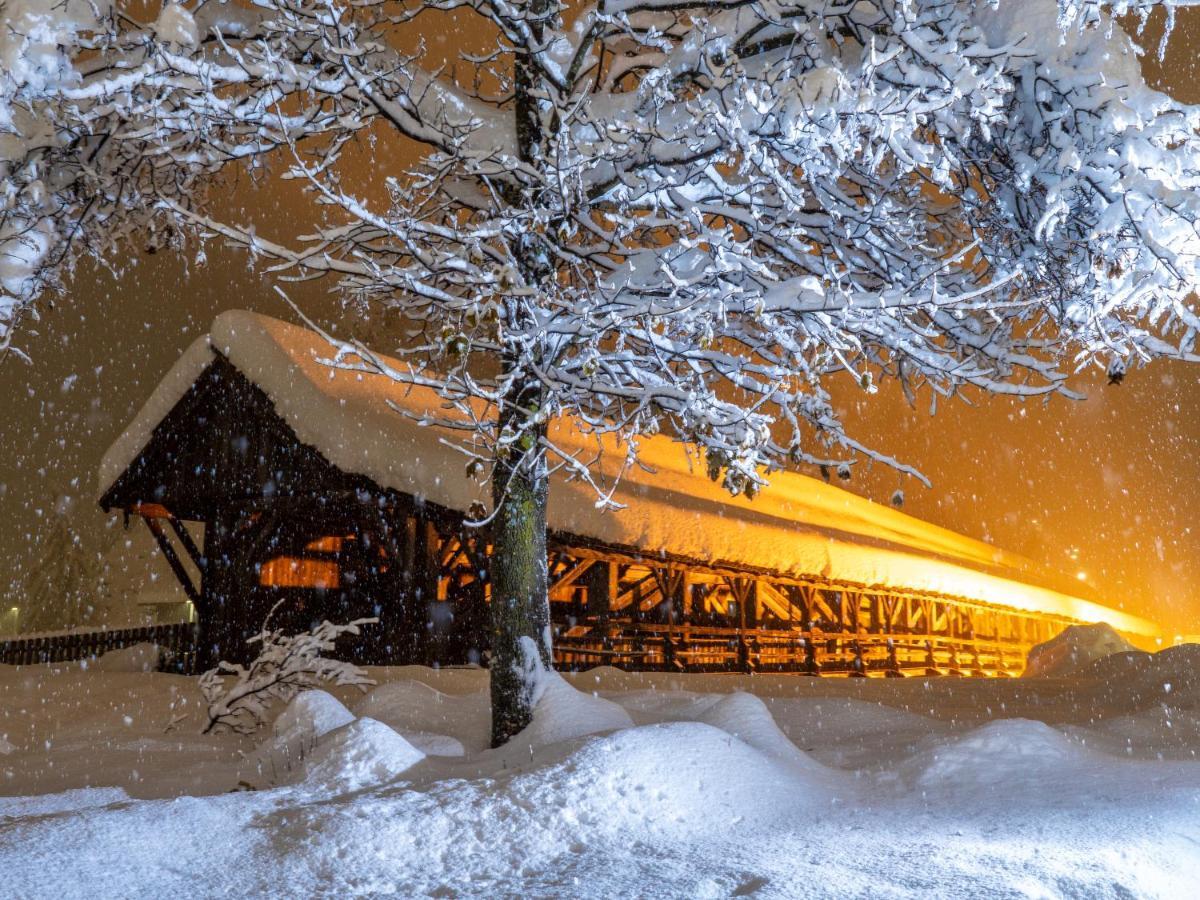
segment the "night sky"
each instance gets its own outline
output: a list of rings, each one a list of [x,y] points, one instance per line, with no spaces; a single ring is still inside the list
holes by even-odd
[[[1121,386],[1108,386],[1099,372],[1082,373],[1076,384],[1088,399],[1025,403],[977,397],[940,404],[935,416],[928,415],[928,397],[911,410],[891,388],[869,399],[846,395],[846,419],[857,437],[921,469],[934,482],[931,490],[880,466],[857,465],[849,488],[886,504],[897,487],[904,487],[906,512],[1053,565],[1086,580],[1111,604],[1158,620],[1168,632],[1200,634],[1200,368],[1163,362],[1132,371]],[[245,308],[292,320],[294,315],[237,252],[211,246],[201,269],[169,251],[142,254],[120,280],[99,269],[80,270],[66,295],[42,304],[42,318],[19,341],[35,362],[33,366],[11,357],[0,364],[0,396],[4,397],[0,452],[0,594],[11,590],[37,552],[33,542],[52,510],[70,506],[89,540],[103,534],[107,521],[94,502],[97,461],[174,361],[222,309]],[[1183,101],[1200,102],[1200,73],[1193,63],[1200,45],[1200,11],[1183,11],[1163,65],[1149,55],[1145,72]],[[257,189],[244,180],[232,187],[231,198],[265,229],[289,231],[300,209],[273,187]],[[330,323],[338,306],[322,285],[289,290],[313,314]],[[1156,47],[1157,35],[1147,33],[1146,46]]]

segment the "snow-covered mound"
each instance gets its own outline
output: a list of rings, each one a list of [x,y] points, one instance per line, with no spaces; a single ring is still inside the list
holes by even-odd
[[[238,769],[238,784],[263,787],[295,782],[303,776],[303,762],[312,751],[321,737],[354,721],[356,717],[337,698],[322,690],[309,690],[297,694],[276,718],[272,726],[272,734],[258,746]]]
[[[716,727],[694,722],[677,722],[623,729],[591,739],[556,764],[524,773],[512,781],[511,794],[543,808],[564,807],[570,819],[604,832],[682,831],[697,834],[736,823],[748,832],[767,828],[779,817],[828,805],[841,779],[818,765],[803,775]]]
[[[698,720],[726,731],[775,761],[798,770],[816,771],[824,768],[804,753],[782,732],[762,700],[751,694],[743,692],[735,692],[721,697]]]
[[[1029,652],[1023,677],[1061,677],[1075,674],[1098,659],[1114,654],[1135,651],[1135,647],[1123,638],[1107,623],[1094,624],[1069,626],[1050,640],[1033,647]]]
[[[724,694],[697,694],[678,692],[641,691],[619,696],[618,701],[639,723],[659,721],[694,721],[714,726],[734,736],[779,763],[809,770],[821,767],[798,748],[780,728],[771,712],[760,698],[743,691]]]
[[[158,645],[147,642],[142,642],[131,646],[106,652],[88,666],[103,672],[152,672],[158,669],[160,655]]]
[[[1083,750],[1058,730],[1044,723],[1023,719],[1002,719],[987,724],[961,737],[941,743],[935,748],[919,754],[907,763],[906,768],[915,785],[923,791],[949,791],[970,793],[974,789],[1003,789],[1047,775],[1057,777],[1085,755]]]
[[[354,706],[354,714],[383,722],[430,755],[454,756],[486,749],[490,740],[490,708],[487,690],[458,695],[444,693],[418,680],[408,678],[376,686]]]
[[[1080,676],[1097,680],[1111,686],[1109,692],[1114,698],[1121,697],[1127,698],[1128,706],[1135,709],[1147,706],[1163,706],[1181,709],[1200,710],[1200,644],[1183,644],[1152,654],[1137,651],[1109,656],[1098,660],[1079,672]]]
[[[533,722],[511,740],[514,746],[538,748],[560,743],[588,735],[634,727],[634,723],[628,713],[619,705],[608,700],[575,689],[556,672],[544,672],[539,687],[541,694],[534,711]]]
[[[424,754],[387,725],[369,718],[360,718],[330,733],[316,745],[305,763],[305,786],[335,793],[354,791],[383,784],[394,779],[425,758]]]
[[[335,729],[354,721],[355,717],[343,704],[329,693],[319,690],[308,690],[297,694],[274,721],[272,729],[276,738],[318,738]]]

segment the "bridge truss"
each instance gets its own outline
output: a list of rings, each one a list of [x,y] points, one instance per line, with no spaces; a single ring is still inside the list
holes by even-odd
[[[552,534],[549,555],[551,613],[555,664],[562,670],[580,670],[603,664],[631,670],[698,672],[730,671],[892,677],[906,675],[1019,676],[1030,648],[1079,621],[1059,613],[1031,611],[955,597],[836,582],[822,578],[790,579],[771,572],[650,554],[640,548],[604,546],[569,535]],[[487,602],[486,551],[479,553],[479,539],[430,528],[428,540],[437,546],[437,598],[481,606]]]
[[[819,578],[794,579],[768,571],[648,553],[643,548],[608,546],[567,534],[549,535],[549,590],[555,666],[566,671],[609,665],[629,670],[692,672],[769,672],[824,675],[893,677],[907,675],[1013,676],[1021,673],[1029,649],[1079,621],[1057,612],[1032,611],[956,597],[852,584]],[[385,578],[359,575],[386,598],[378,634],[364,634],[361,660],[378,663],[453,664],[486,659],[490,555],[484,534],[463,527],[461,514],[393,495],[388,502],[349,503],[356,515],[338,517],[341,543],[357,538],[373,545]],[[238,623],[213,621],[212,610],[221,606],[234,615],[237,603],[212,603],[223,584],[231,599],[245,592],[231,584],[262,568],[262,563],[208,539],[203,557],[183,525],[160,506],[145,505],[135,510],[147,523],[170,565],[198,606],[201,628],[216,636],[236,623],[245,631],[258,623],[253,617],[237,613]],[[280,515],[263,517],[258,503],[239,514],[242,547],[279,544],[265,529],[270,522],[306,522],[297,553],[329,561],[328,541],[312,540],[331,507],[323,502],[272,504]],[[204,589],[192,586],[160,522],[167,519],[189,557],[204,569]],[[233,570],[222,576],[213,566],[219,558]],[[245,637],[223,642],[228,653]]]

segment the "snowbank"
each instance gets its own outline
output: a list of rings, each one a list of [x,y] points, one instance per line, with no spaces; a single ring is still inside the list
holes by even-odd
[[[380,720],[430,755],[459,756],[484,750],[490,745],[490,705],[486,679],[482,681],[482,688],[461,694],[446,694],[419,680],[405,678],[376,686],[354,706],[355,714]],[[597,695],[576,689],[556,672],[543,673],[532,723],[510,742],[524,752],[594,734],[633,726],[634,722],[621,706]]]
[[[589,740],[557,764],[520,774],[513,782],[512,792],[545,809],[565,806],[568,819],[605,834],[678,832],[682,835],[700,835],[713,826],[739,825],[746,833],[769,829],[772,822],[829,806],[832,797],[845,788],[840,778],[818,766],[803,775],[714,726],[693,722],[675,722],[624,729]]]
[[[800,769],[811,769],[817,765],[782,731],[763,700],[742,689],[731,693],[709,694],[696,694],[677,691],[640,691],[613,695],[614,699],[633,715],[636,722],[673,721],[695,721],[716,727],[732,735],[777,762]]]
[[[1110,625],[1100,622],[1095,624],[1070,626],[1050,640],[1033,647],[1029,652],[1023,677],[1057,677],[1075,674],[1098,659],[1114,654],[1136,651],[1135,647],[1115,632]]]
[[[633,721],[622,707],[606,699],[577,690],[569,684],[556,672],[544,672],[540,683],[541,695],[535,708],[532,723],[511,740],[512,745],[518,747],[528,746],[534,749],[565,742],[583,736],[633,727]]]
[[[354,791],[390,782],[422,760],[425,755],[388,726],[369,718],[360,718],[330,733],[325,739],[318,742],[305,764],[306,776],[304,784],[306,788],[316,788],[333,793]]]
[[[152,643],[143,642],[124,648],[106,652],[89,665],[97,670],[105,672],[152,672],[158,669],[160,654],[158,646]]]
[[[348,708],[324,691],[301,694],[276,719],[269,737],[309,736],[280,777],[238,786],[239,766],[254,742],[234,734],[202,738],[203,714],[193,679],[158,673],[99,672],[72,666],[0,667],[0,736],[15,748],[1,759],[0,804],[0,865],[7,893],[29,898],[158,897],[184,893],[223,896],[313,896],[748,896],[1191,896],[1200,874],[1200,846],[1194,841],[1200,785],[1196,673],[1200,647],[1106,657],[1078,678],[991,680],[875,680],[602,671],[546,680],[532,728],[501,751],[487,750],[486,672],[373,669],[380,685]],[[464,755],[431,757],[396,728],[458,741]]]
[[[296,695],[274,721],[272,731],[277,738],[318,738],[335,729],[353,722],[356,717],[342,703],[330,694],[321,690],[307,690]]]
[[[312,753],[320,738],[333,731],[354,722],[356,717],[334,696],[322,690],[308,690],[297,694],[277,716],[271,727],[271,735],[261,743],[239,768],[237,782],[241,786],[266,787],[295,782],[303,778],[303,763]]]
[[[1002,719],[983,726],[961,737],[940,743],[936,748],[917,754],[904,767],[918,788],[927,795],[931,792],[949,792],[962,795],[977,790],[1011,789],[1038,776],[1060,777],[1087,755],[1081,747],[1071,742],[1062,732],[1044,723],[1022,719]]]
[[[773,760],[797,770],[814,771],[821,767],[801,751],[780,729],[762,700],[749,693],[736,692],[718,698],[707,711],[697,718],[700,721],[721,729],[738,738]]]
[[[447,694],[417,680],[403,679],[395,682],[381,684],[370,691],[354,707],[355,714],[385,723],[412,743],[431,755],[454,756],[485,749],[490,743],[490,708],[485,679],[483,690],[461,695]]]
[[[1200,644],[1181,644],[1152,654],[1136,651],[1101,657],[1079,672],[1080,676],[1116,684],[1131,693],[1158,699],[1168,699],[1175,705],[1186,704],[1189,708],[1200,709]]]

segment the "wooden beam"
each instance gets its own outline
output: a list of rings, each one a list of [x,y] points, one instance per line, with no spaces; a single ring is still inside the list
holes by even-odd
[[[625,589],[618,592],[613,601],[612,610],[619,610],[632,606],[636,608],[641,605],[646,595],[641,591],[644,586],[649,585],[656,590],[654,573],[651,571],[641,578],[629,584]]]
[[[617,564],[593,559],[590,566],[583,574],[587,597],[587,615],[596,620],[598,625],[602,627],[606,626],[610,615],[617,588]]]
[[[161,525],[158,517],[148,517],[143,519],[153,536],[176,577],[189,599],[198,609],[202,603],[200,592],[193,583],[189,574],[186,570]]]
[[[206,560],[188,531],[184,523],[173,515],[169,517],[169,521],[180,542],[199,571],[203,576]]]
[[[552,580],[548,591],[560,590],[571,586],[583,575],[599,562],[592,559],[585,559],[577,562],[569,568],[565,569],[562,575]]]

